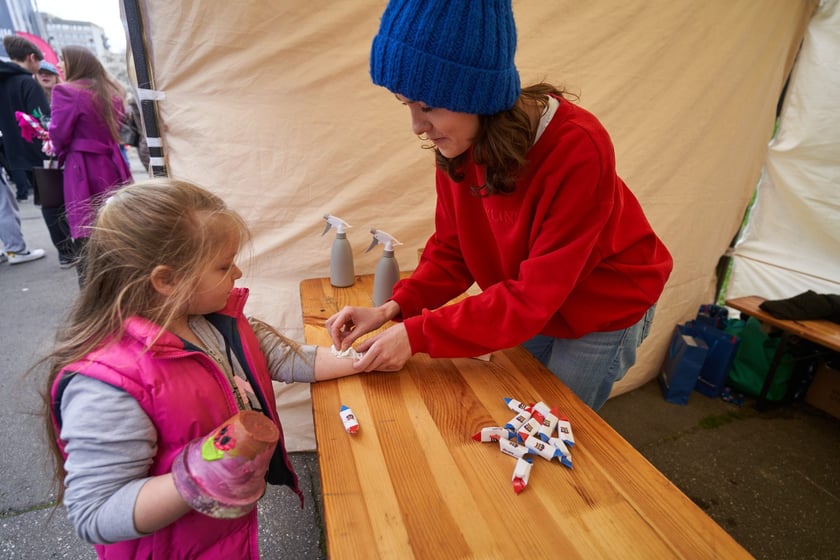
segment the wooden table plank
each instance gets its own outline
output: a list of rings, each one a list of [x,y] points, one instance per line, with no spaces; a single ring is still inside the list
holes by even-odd
[[[539,558],[750,558],[748,553],[525,350],[516,348],[494,353],[490,361],[471,359],[431,359],[424,355],[413,356],[400,373],[370,373],[312,385],[312,398],[321,473],[327,546],[330,559]],[[530,484],[519,496],[512,491],[511,478],[515,460],[499,452],[497,445],[474,442],[470,436],[487,425],[502,425],[514,416],[502,398],[546,402],[570,417],[578,444],[572,449],[573,470],[535,456]],[[372,279],[363,275],[352,288],[332,288],[327,278],[302,281],[301,297],[307,343],[331,344],[322,322],[345,305],[371,305]],[[360,423],[360,432],[353,437],[344,431],[338,412],[341,403],[352,407]]]
[[[766,300],[758,296],[746,296],[726,300],[726,305],[754,317],[760,321],[766,323],[835,351],[840,351],[840,325],[831,321],[821,319],[815,320],[786,320],[777,318],[760,308],[760,304]]]

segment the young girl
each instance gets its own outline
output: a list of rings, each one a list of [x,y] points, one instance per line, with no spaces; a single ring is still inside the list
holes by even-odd
[[[95,215],[97,201],[120,185],[132,182],[130,169],[120,149],[119,140],[120,126],[125,114],[124,103],[124,90],[106,71],[94,54],[84,47],[70,45],[62,49],[59,67],[64,73],[66,81],[53,87],[49,132],[60,163],[64,168],[64,187],[66,215],[71,237],[76,241],[80,253],[89,234],[88,229]],[[80,262],[79,275],[82,280],[84,262]]]
[[[245,224],[220,198],[188,182],[159,179],[128,186],[114,193],[101,208],[88,241],[88,264],[84,285],[49,357],[49,428],[59,463],[59,494],[80,537],[95,544],[100,558],[259,558],[256,509],[234,519],[213,518],[192,509],[200,506],[182,491],[185,481],[172,472],[173,463],[190,466],[184,448],[207,435],[240,411],[259,410],[280,429],[270,381],[310,382],[353,374],[351,361],[334,357],[326,347],[294,346],[268,326],[242,314],[249,291],[233,285],[242,274],[234,259],[249,235]],[[268,473],[268,482],[287,485],[302,497],[295,474],[284,450],[282,431]],[[248,473],[237,472],[237,482]],[[263,478],[266,468],[253,475]]]

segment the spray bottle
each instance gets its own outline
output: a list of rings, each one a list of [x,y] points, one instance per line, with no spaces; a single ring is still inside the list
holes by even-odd
[[[333,242],[331,250],[330,267],[330,282],[332,286],[339,287],[347,287],[352,286],[355,280],[355,275],[352,249],[349,242],[346,237],[345,228],[350,228],[351,226],[339,218],[328,213],[324,218],[327,223],[325,228],[321,235],[324,236],[331,227],[336,227],[336,236]]]
[[[380,306],[391,297],[394,284],[396,283],[399,278],[400,272],[398,264],[394,256],[393,246],[402,244],[392,236],[382,230],[372,229],[373,239],[371,244],[365,252],[366,253],[372,250],[377,244],[381,243],[385,245],[382,256],[377,265],[374,278],[373,301],[373,306]]]

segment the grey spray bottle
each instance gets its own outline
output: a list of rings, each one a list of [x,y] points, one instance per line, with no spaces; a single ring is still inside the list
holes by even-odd
[[[380,306],[391,297],[394,284],[398,281],[400,273],[399,267],[396,259],[394,255],[394,246],[403,244],[386,232],[376,229],[370,229],[373,235],[373,239],[371,244],[365,252],[372,250],[376,245],[381,243],[385,246],[381,257],[376,268],[374,278],[374,287],[372,297],[374,306]]]
[[[330,284],[336,287],[348,287],[353,285],[355,280],[355,273],[352,249],[346,235],[345,229],[351,227],[348,223],[335,216],[328,214],[323,217],[327,224],[321,236],[325,235],[332,227],[336,227],[336,236],[332,244],[330,262]]]

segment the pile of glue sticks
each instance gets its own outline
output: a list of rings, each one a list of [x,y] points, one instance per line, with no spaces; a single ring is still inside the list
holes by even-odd
[[[471,438],[481,442],[498,442],[500,451],[517,459],[512,478],[513,489],[517,495],[527,486],[532,466],[532,460],[527,454],[536,454],[549,461],[555,458],[562,464],[571,470],[572,462],[569,448],[575,445],[571,424],[568,419],[541,401],[527,405],[512,398],[504,398],[507,406],[517,414],[502,427],[484,427]]]

